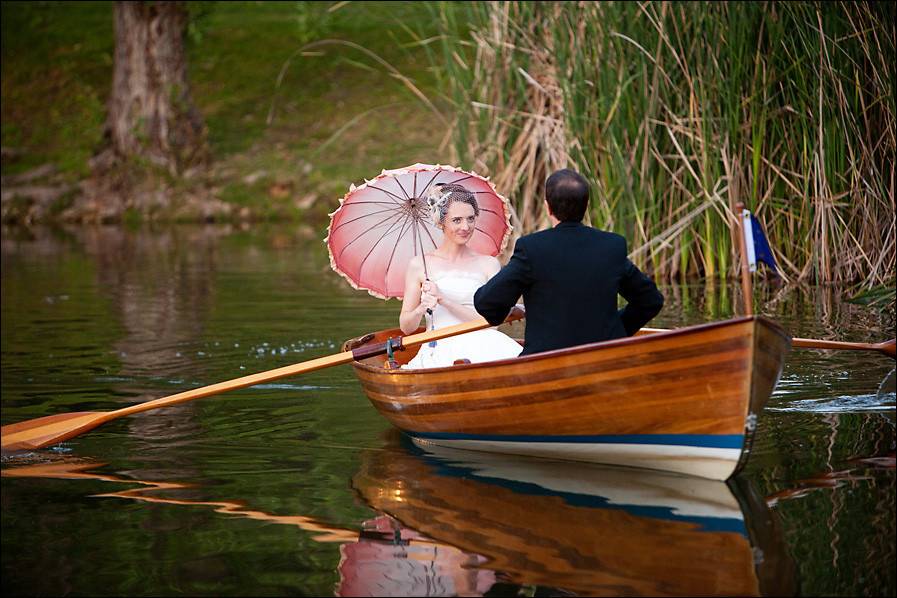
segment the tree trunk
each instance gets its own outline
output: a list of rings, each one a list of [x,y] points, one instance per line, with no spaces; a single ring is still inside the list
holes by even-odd
[[[187,74],[187,65],[183,42],[188,16],[185,2],[131,2],[117,1],[114,6],[115,51],[113,81],[106,125],[106,134],[116,161],[147,160],[176,176],[193,167],[204,165],[208,156],[205,129],[202,117],[192,102]]]

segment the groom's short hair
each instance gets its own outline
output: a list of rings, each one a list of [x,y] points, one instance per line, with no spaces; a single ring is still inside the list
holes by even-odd
[[[573,170],[567,169],[561,169],[549,176],[545,185],[545,194],[551,213],[560,221],[582,221],[589,203],[589,185],[585,178]]]

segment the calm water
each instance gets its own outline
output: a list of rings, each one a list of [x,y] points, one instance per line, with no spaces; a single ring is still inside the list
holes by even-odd
[[[794,350],[760,424],[759,436],[746,471],[728,485],[624,470],[458,453],[427,455],[411,447],[370,406],[348,365],[117,420],[58,447],[2,460],[2,590],[5,595],[420,595],[713,594],[888,595],[895,594],[895,394],[880,387],[895,363],[880,354]],[[399,306],[353,290],[331,270],[318,233],[289,228],[251,231],[189,227],[137,232],[115,229],[2,233],[2,424],[67,411],[108,410],[336,352],[346,338],[395,325]],[[843,302],[828,290],[764,287],[761,308],[796,336],[870,342],[894,337],[894,316]],[[652,326],[671,327],[731,316],[731,297],[724,289],[697,285],[664,287],[668,306]]]

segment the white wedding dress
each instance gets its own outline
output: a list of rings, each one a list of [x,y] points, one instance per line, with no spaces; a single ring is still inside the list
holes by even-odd
[[[429,343],[422,345],[415,357],[402,367],[409,369],[443,367],[452,366],[457,359],[467,359],[472,363],[491,361],[515,357],[523,350],[520,344],[503,333],[493,328],[486,329],[438,340],[434,346]],[[473,296],[476,290],[488,280],[483,274],[461,270],[448,270],[433,275],[431,280],[436,283],[443,297],[473,309]],[[463,322],[442,305],[437,305],[433,311],[433,327],[437,329],[455,325]]]

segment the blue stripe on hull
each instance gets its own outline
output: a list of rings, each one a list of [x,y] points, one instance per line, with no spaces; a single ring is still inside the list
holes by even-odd
[[[493,435],[413,432],[405,430],[411,437],[433,440],[457,440],[503,442],[560,443],[607,444],[659,445],[738,449],[743,447],[744,435],[738,434],[729,435],[687,434],[643,434],[621,435],[574,435],[570,436],[552,435]]]

